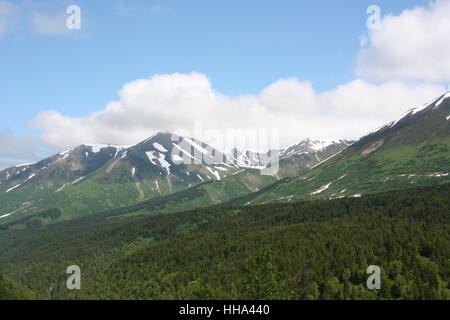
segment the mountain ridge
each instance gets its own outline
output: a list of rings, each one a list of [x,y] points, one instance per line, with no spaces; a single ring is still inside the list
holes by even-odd
[[[254,192],[279,179],[302,172],[331,154],[346,147],[350,143],[340,139],[338,144],[328,143],[322,148],[316,150],[305,148],[308,144],[305,140],[297,145],[297,151],[287,156],[282,156],[283,150],[279,150],[281,167],[277,177],[259,177],[259,170],[264,167],[259,164],[255,164],[254,159],[234,157],[231,153],[222,152],[194,138],[179,137],[166,132],[155,134],[133,146],[119,146],[108,144],[83,144],[32,164],[19,165],[0,171],[0,200],[5,205],[0,210],[0,223],[5,222],[19,215],[35,213],[58,207],[68,220],[74,215],[91,213],[138,203],[145,200],[178,192],[211,181],[220,181],[228,178],[228,186],[220,186],[221,191],[212,189],[208,201],[214,203],[231,200],[232,197]],[[185,160],[181,163],[174,163],[181,159]]]
[[[381,127],[362,137],[351,145],[306,173],[290,180],[273,188],[267,194],[250,195],[241,199],[241,203],[249,204],[284,201],[294,201],[323,198],[359,197],[365,194],[405,188],[413,185],[424,186],[444,183],[450,181],[450,94],[447,92],[419,108],[410,109],[404,116]]]

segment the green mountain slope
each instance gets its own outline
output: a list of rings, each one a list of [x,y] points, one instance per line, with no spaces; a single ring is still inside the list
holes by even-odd
[[[398,121],[391,123],[364,137],[340,153],[304,174],[279,184],[274,187],[268,188],[267,192],[260,192],[243,198],[238,201],[247,204],[322,198],[358,197],[364,194],[406,188],[413,186],[422,186],[446,183],[450,180],[450,97],[442,96],[421,110],[412,110],[404,117]]]
[[[112,208],[134,204],[152,198],[183,190],[206,181],[220,179],[219,169],[225,172],[222,177],[238,172],[241,168],[237,166],[227,166],[223,163],[188,165],[175,165],[170,155],[175,146],[170,133],[159,133],[132,147],[121,147],[106,145],[83,145],[61,153],[37,163],[14,167],[0,172],[0,224],[26,216],[35,215],[40,211],[58,207],[62,214],[60,218],[67,220],[80,215],[89,214]],[[186,152],[198,153],[196,148],[214,150],[203,143],[182,137],[175,145],[183,147]],[[203,159],[210,158],[210,155],[202,155]]]
[[[106,215],[95,215],[44,227],[33,232],[17,231],[0,234],[0,268],[34,290],[55,299],[79,298],[122,299],[278,299],[449,299],[449,276],[450,184],[440,186],[417,188],[353,198],[255,206],[217,206],[173,214],[167,214],[135,219],[115,219]],[[64,285],[67,265],[78,264],[82,271],[83,290],[70,292]],[[382,269],[382,291],[372,291],[365,287],[367,265],[379,265]]]
[[[280,152],[279,173],[275,176],[262,176],[260,170],[252,169],[252,156],[249,152],[240,154],[230,163],[218,163],[208,154],[202,154],[203,159],[210,156],[209,162],[194,164],[175,164],[169,157],[175,146],[170,134],[158,134],[131,148],[81,146],[40,163],[22,169],[14,168],[2,172],[6,180],[0,186],[0,200],[2,204],[0,216],[0,229],[34,227],[43,224],[52,223],[115,208],[137,204],[147,200],[151,205],[147,207],[146,213],[165,212],[206,206],[224,202],[256,192],[284,177],[303,173],[316,164],[348,146],[350,142],[342,140],[324,143],[319,141],[305,140]],[[189,155],[195,155],[205,148],[211,148],[197,141],[187,140],[189,146],[180,144],[182,150],[190,150]],[[91,161],[95,157],[102,160],[93,167]],[[86,171],[77,170],[88,165],[92,166]],[[7,192],[17,182],[19,187]],[[52,215],[47,214],[48,210],[54,211]],[[211,153],[218,154],[213,148]]]

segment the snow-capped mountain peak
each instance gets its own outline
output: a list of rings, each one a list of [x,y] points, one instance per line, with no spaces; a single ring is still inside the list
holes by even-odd
[[[342,145],[347,146],[351,144],[351,141],[346,140],[342,139],[326,140],[320,140],[307,138],[298,143],[290,146],[280,150],[280,158],[283,159],[296,155],[307,153],[314,153],[323,151],[326,149],[335,145]]]
[[[377,133],[387,129],[395,128],[399,123],[402,123],[415,116],[417,116],[428,110],[432,111],[433,110],[438,110],[442,107],[443,103],[447,104],[450,99],[450,90],[440,96],[426,103],[421,106],[408,109],[406,113],[405,113],[400,117],[396,120],[390,122],[368,133],[369,134]],[[448,120],[445,116],[444,119]]]

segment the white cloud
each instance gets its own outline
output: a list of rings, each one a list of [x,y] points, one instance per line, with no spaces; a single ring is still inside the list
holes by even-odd
[[[4,35],[5,34],[12,29],[15,23],[17,17],[19,13],[19,11],[16,5],[7,1],[1,0],[0,1],[0,36]]]
[[[8,166],[22,162],[26,162],[34,160],[38,158],[37,152],[38,150],[36,141],[30,138],[20,137],[14,134],[11,130],[7,129],[2,129],[0,132],[0,170]]]
[[[39,34],[54,35],[65,35],[70,33],[70,30],[66,26],[67,14],[63,13],[52,15],[48,15],[38,12],[32,12],[31,15],[31,21],[32,29],[35,33]]]
[[[399,16],[389,15],[383,17],[380,29],[371,31],[366,37],[362,37],[361,44],[368,47],[363,49],[359,57],[357,71],[359,76],[374,80],[382,80],[397,79],[435,81],[450,81],[450,0],[439,0],[431,3],[426,7],[416,7],[412,9],[404,10]]]
[[[418,106],[440,95],[449,88],[435,81],[450,81],[450,21],[449,16],[450,0],[441,0],[426,6],[403,11],[399,16],[388,15],[384,17],[380,29],[360,38],[360,42],[363,47],[358,60],[358,71],[360,78],[324,92],[316,92],[312,83],[291,78],[278,80],[255,95],[227,96],[215,90],[206,76],[198,73],[158,75],[128,83],[119,91],[119,100],[108,103],[104,108],[83,117],[70,117],[53,110],[41,112],[30,122],[31,126],[42,130],[41,140],[44,145],[59,151],[86,142],[101,143],[134,144],[159,131],[192,130],[195,122],[200,122],[204,129],[255,129],[278,130],[283,145],[297,142],[304,137],[323,138],[340,138],[355,139],[384,124],[400,117],[408,109]],[[118,1],[119,9],[124,14],[143,12],[138,4]],[[46,33],[53,29],[54,24],[41,16],[41,25],[46,25]]]
[[[44,144],[59,150],[71,147],[86,142],[95,142],[125,144],[134,144],[158,131],[192,130],[194,122],[200,122],[203,128],[220,130],[233,129],[278,129],[282,144],[293,143],[304,137],[331,138],[341,137],[352,139],[357,138],[377,127],[399,117],[408,109],[419,105],[441,95],[446,88],[440,85],[431,85],[423,84],[409,85],[396,81],[392,81],[379,85],[360,80],[353,81],[329,91],[317,93],[309,82],[302,82],[296,79],[282,79],[265,88],[260,94],[235,97],[226,96],[214,90],[207,76],[198,73],[184,74],[157,75],[150,78],[137,80],[125,85],[119,93],[120,99],[109,103],[104,109],[81,118],[66,116],[55,111],[43,111],[31,122],[31,126],[44,130],[41,138]]]
[[[7,34],[17,34],[21,36],[30,34],[41,35],[73,35],[75,30],[69,30],[66,25],[67,19],[71,16],[66,12],[69,2],[65,2],[61,3],[60,1],[43,2],[18,1],[14,3],[12,1],[0,0],[0,36]],[[88,22],[83,15],[83,28],[85,28]]]

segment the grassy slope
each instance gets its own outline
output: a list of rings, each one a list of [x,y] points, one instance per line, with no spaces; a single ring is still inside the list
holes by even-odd
[[[165,213],[200,208],[221,203],[227,202],[235,198],[248,195],[276,181],[276,178],[271,176],[261,176],[259,170],[248,170],[244,172],[229,176],[220,181],[209,181],[198,185],[188,189],[152,198],[143,202],[134,201],[133,195],[127,194],[131,190],[125,185],[121,186],[123,193],[118,192],[117,199],[108,205],[99,207],[99,203],[105,202],[109,202],[111,198],[102,196],[102,192],[111,192],[109,188],[108,191],[103,191],[93,182],[87,181],[76,189],[71,189],[69,197],[64,196],[58,200],[54,199],[48,199],[53,201],[47,205],[50,208],[56,207],[71,208],[71,211],[67,211],[61,210],[63,214],[61,218],[53,219],[49,218],[45,219],[41,217],[37,218],[35,214],[31,213],[19,219],[4,219],[3,225],[0,225],[0,229],[5,229],[14,230],[26,228],[26,225],[39,219],[39,223],[46,224],[62,221],[69,221],[77,217],[87,216],[103,208],[113,208],[120,207],[109,211],[121,213],[121,217],[130,217],[142,215],[153,215],[159,213]],[[128,196],[131,203],[129,206],[119,207],[120,199]],[[83,196],[77,193],[81,190],[84,193],[91,193],[89,197],[84,198],[82,202],[76,200]],[[85,208],[88,204],[92,204],[92,209]],[[112,185],[106,185],[110,188]]]
[[[409,145],[387,149],[374,154],[364,155],[357,153],[340,155],[305,174],[280,185],[263,194],[256,194],[240,200],[244,203],[254,203],[287,201],[286,197],[292,201],[306,199],[352,196],[360,193],[365,194],[407,188],[413,186],[425,186],[445,183],[450,181],[450,175],[444,176],[433,175],[433,173],[448,173],[450,154],[450,138],[423,143],[416,145]],[[310,195],[330,183],[328,188],[319,193]]]
[[[321,198],[332,198],[357,195],[406,188],[413,186],[422,186],[440,184],[450,181],[450,121],[446,120],[450,111],[450,98],[438,105],[434,102],[424,109],[416,113],[410,113],[392,126],[387,126],[364,137],[336,156],[311,170],[306,174],[280,184],[264,193],[255,194],[240,200],[241,203],[259,203]]]

